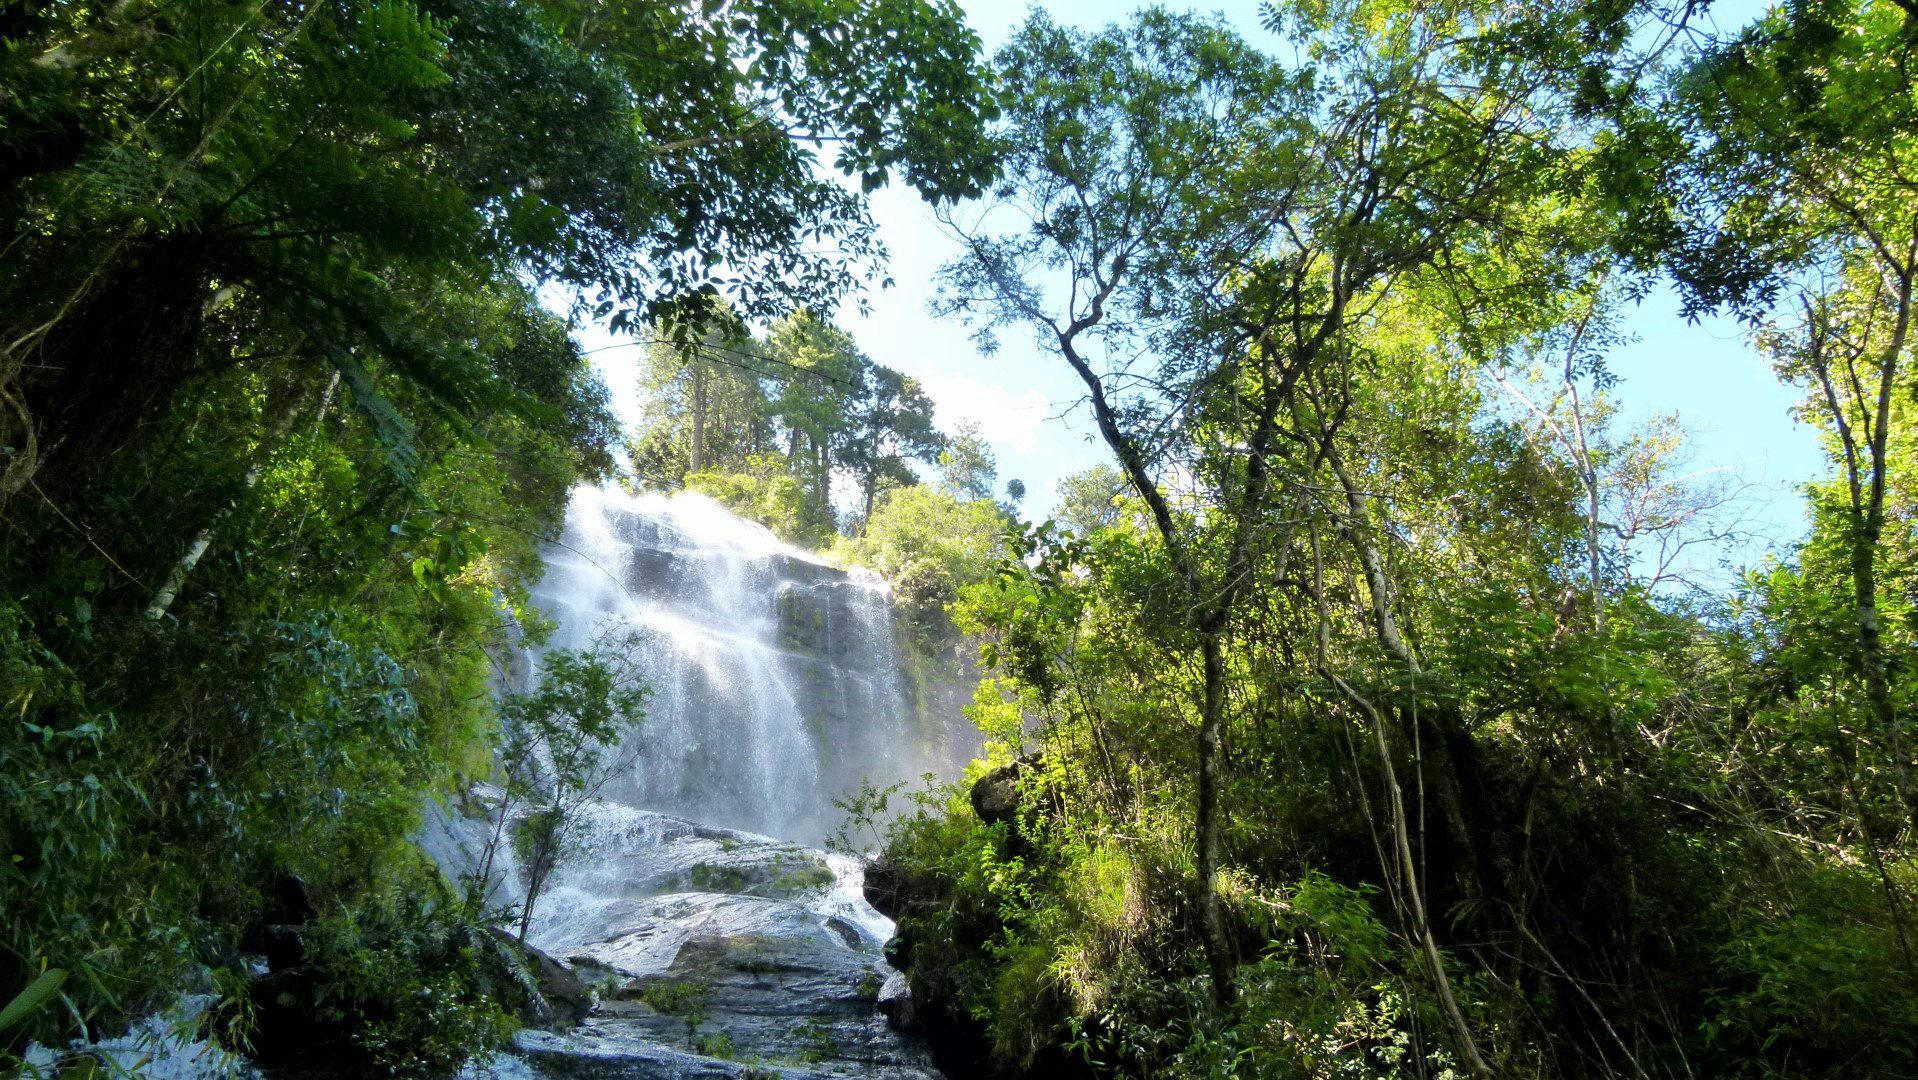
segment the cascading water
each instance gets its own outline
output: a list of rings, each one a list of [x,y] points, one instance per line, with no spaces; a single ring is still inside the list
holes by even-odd
[[[607,632],[635,629],[642,647],[638,665],[653,687],[647,720],[630,752],[635,766],[602,790],[607,799],[716,825],[817,845],[839,822],[833,802],[869,779],[880,786],[934,772],[949,773],[974,750],[947,722],[922,726],[901,678],[886,588],[871,576],[839,570],[700,495],[631,495],[609,487],[576,492],[562,539],[548,551],[548,570],[533,599],[556,621],[552,647],[583,647]]]
[[[884,964],[880,949],[893,927],[863,901],[859,860],[814,849],[840,824],[834,800],[869,782],[882,787],[930,772],[951,776],[977,751],[977,736],[956,714],[959,687],[903,678],[885,585],[862,572],[841,570],[699,495],[632,495],[611,487],[575,491],[562,537],[547,550],[547,572],[532,597],[555,625],[547,650],[620,641],[652,688],[645,723],[616,757],[632,763],[585,806],[534,910],[528,940],[602,988],[599,1012],[576,1029],[520,1032],[514,1053],[489,1063],[479,1075],[888,1077],[909,1080],[934,1076],[925,1048],[887,1028],[879,1002],[902,1000],[903,980]],[[471,875],[490,824],[441,812],[421,840],[451,873]],[[522,898],[511,844],[498,851],[495,900]],[[691,1020],[660,1003],[690,994],[701,1002]],[[482,788],[478,802],[487,806],[498,794]]]

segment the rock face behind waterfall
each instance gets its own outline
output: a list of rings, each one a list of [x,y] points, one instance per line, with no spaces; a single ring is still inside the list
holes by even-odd
[[[548,552],[548,572],[534,599],[558,622],[554,646],[580,647],[614,628],[635,628],[644,640],[642,663],[653,689],[634,772],[605,789],[617,801],[711,824],[817,845],[839,822],[833,803],[869,780],[880,786],[934,772],[952,776],[977,751],[977,736],[947,704],[954,689],[903,678],[886,589],[881,584],[827,564],[699,496],[630,496],[616,491],[586,489],[575,494],[563,539]]]

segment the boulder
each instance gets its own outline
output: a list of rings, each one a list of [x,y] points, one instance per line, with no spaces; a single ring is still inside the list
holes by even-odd
[[[551,1073],[565,1056],[585,1049],[646,1044],[741,1061],[800,1066],[776,1071],[782,1077],[854,1076],[900,1080],[932,1080],[931,1064],[921,1044],[901,1037],[881,1013],[888,972],[868,945],[851,946],[828,925],[813,924],[803,933],[736,934],[693,937],[684,942],[666,971],[637,976],[609,995],[603,1010],[566,1041],[568,1052],[547,1041],[537,1060]],[[703,1074],[656,1071],[615,1072],[602,1058],[591,1075],[679,1076]]]
[[[976,781],[970,791],[970,801],[976,815],[987,825],[1015,822],[1021,803],[1020,784],[1027,774],[1037,768],[1040,760],[1037,755],[1027,755],[987,772]]]
[[[898,867],[881,853],[867,860],[864,865],[862,891],[867,904],[884,917],[897,920],[902,907],[902,885]]]
[[[302,933],[318,914],[305,884],[300,878],[289,873],[282,872],[274,874],[263,891],[261,908],[244,930],[240,942],[242,951],[264,956],[269,971],[277,973],[300,967],[307,959]]]
[[[912,952],[909,939],[902,934],[897,934],[884,944],[883,955],[889,966],[902,970],[909,966]]]
[[[502,928],[495,927],[490,930],[507,955],[516,955],[531,976],[537,996],[522,1012],[521,1020],[533,1026],[548,1027],[554,1024],[569,1027],[582,1021],[596,1010],[598,996],[574,971],[543,951],[523,941]]]
[[[323,973],[312,967],[300,966],[262,974],[248,982],[246,1011],[252,1021],[247,1049],[253,1062],[273,1075],[301,1076],[327,1071],[316,1063],[353,1059],[357,1055],[353,1044],[354,1024],[323,1006]]]
[[[262,914],[264,922],[270,924],[304,926],[318,915],[304,880],[290,873],[282,872],[274,875],[266,891],[266,906]]]
[[[289,1077],[356,1075],[364,1056],[353,1040],[359,1029],[391,1020],[391,1004],[378,1000],[355,1001],[344,1011],[336,999],[329,997],[326,972],[308,962],[282,963],[248,981],[245,1010],[251,1015],[250,1059],[273,1075]],[[563,964],[498,927],[490,929],[494,964],[500,976],[516,980],[518,993],[507,1001],[527,1027],[561,1031],[571,1030],[594,1011],[598,1000],[590,987]],[[302,952],[297,928],[278,924],[268,927],[269,958],[277,952]]]
[[[879,1009],[887,1018],[889,1025],[902,1032],[912,1032],[918,1027],[918,1019],[908,980],[901,972],[893,971],[886,979],[879,992],[877,1003]]]
[[[278,973],[300,967],[306,960],[306,953],[303,937],[303,927],[294,925],[272,924],[261,929],[260,940],[268,971]]]

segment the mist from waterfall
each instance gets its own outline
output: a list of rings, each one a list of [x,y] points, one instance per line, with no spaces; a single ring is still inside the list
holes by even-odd
[[[868,573],[841,570],[695,493],[632,495],[611,485],[575,491],[560,541],[548,546],[546,575],[532,597],[557,625],[548,648],[583,648],[603,634],[637,630],[642,654],[636,658],[652,690],[645,724],[621,754],[635,763],[600,792],[603,799],[705,823],[810,844],[821,843],[843,816],[832,804],[868,779],[880,787],[931,771],[950,776],[973,754],[975,737],[958,717],[915,708],[913,689],[902,676],[886,586]]]

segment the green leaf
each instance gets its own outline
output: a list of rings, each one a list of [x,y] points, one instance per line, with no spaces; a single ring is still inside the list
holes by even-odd
[[[4,1032],[19,1024],[48,1003],[56,994],[67,978],[64,969],[54,968],[47,970],[12,999],[0,1012],[0,1032]]]

